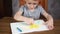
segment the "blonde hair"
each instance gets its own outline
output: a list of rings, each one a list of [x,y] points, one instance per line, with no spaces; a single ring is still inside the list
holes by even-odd
[[[27,0],[20,0],[20,6],[25,4],[27,2],[25,1],[29,1]],[[40,0],[39,0],[30,0],[31,1],[39,1],[39,6],[41,2]],[[22,1],[23,1],[23,2],[22,3]]]
[[[25,2],[32,1],[38,1],[40,5],[41,0],[25,0]]]

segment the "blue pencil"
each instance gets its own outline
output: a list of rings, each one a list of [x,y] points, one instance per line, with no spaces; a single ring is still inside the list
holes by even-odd
[[[21,29],[17,27],[18,31],[22,32],[22,30]]]

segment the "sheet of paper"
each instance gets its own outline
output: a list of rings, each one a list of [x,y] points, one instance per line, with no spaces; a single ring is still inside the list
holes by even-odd
[[[29,25],[24,22],[18,22],[10,23],[12,34],[20,34],[33,32],[44,31],[49,30],[45,24],[44,26],[44,21],[42,20],[37,20],[33,23],[35,24]]]

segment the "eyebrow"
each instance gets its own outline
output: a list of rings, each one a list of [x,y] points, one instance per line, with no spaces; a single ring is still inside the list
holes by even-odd
[[[37,0],[32,0],[35,1],[39,1]]]

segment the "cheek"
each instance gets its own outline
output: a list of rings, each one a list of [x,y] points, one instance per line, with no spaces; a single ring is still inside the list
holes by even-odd
[[[27,7],[29,7],[31,6],[27,4]]]
[[[37,6],[35,5],[28,5],[28,7],[33,7],[33,8]]]
[[[38,5],[34,5],[33,8],[34,8]]]
[[[32,7],[31,3],[30,5],[28,4],[27,4],[28,7]]]
[[[28,5],[27,3],[27,7],[30,8],[34,8],[38,5]]]
[[[37,5],[34,5],[35,8]]]

